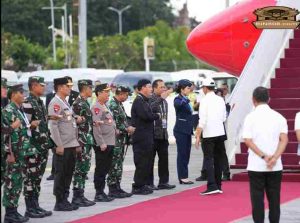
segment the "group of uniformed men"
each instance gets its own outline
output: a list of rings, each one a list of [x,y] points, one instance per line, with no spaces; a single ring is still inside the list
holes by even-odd
[[[66,77],[54,79],[54,87],[55,93],[48,106],[48,112],[41,98],[44,93],[46,84],[43,77],[33,76],[28,79],[29,95],[25,100],[23,85],[7,86],[6,79],[1,78],[1,187],[4,183],[3,198],[3,205],[6,209],[4,222],[25,222],[32,218],[41,218],[52,215],[51,211],[44,210],[39,204],[39,198],[41,187],[41,181],[46,167],[49,149],[54,150],[54,186],[53,192],[56,198],[54,211],[71,211],[83,207],[91,206],[98,202],[108,202],[116,198],[122,198],[129,197],[133,194],[149,194],[153,189],[153,166],[155,154],[151,153],[153,142],[153,126],[154,120],[161,120],[164,130],[161,134],[162,138],[157,141],[166,144],[162,160],[166,163],[168,158],[167,149],[167,139],[164,135],[166,131],[166,118],[160,114],[152,112],[147,101],[151,94],[152,89],[149,81],[139,83],[141,93],[133,106],[138,109],[137,113],[133,114],[132,127],[129,123],[122,102],[126,101],[131,90],[124,86],[118,86],[114,96],[109,102],[110,87],[106,84],[95,85],[96,102],[91,108],[87,100],[93,93],[93,85],[91,80],[78,80],[79,95],[71,106],[67,100],[73,85],[71,78]],[[132,193],[125,192],[120,186],[123,168],[125,140],[127,135],[135,135],[133,146],[136,169]],[[95,152],[96,166],[94,176],[94,184],[96,191],[94,202],[89,200],[84,196],[85,183],[87,175],[91,165],[91,158],[92,148]],[[171,189],[176,186],[168,184],[168,167],[164,166],[160,174],[160,189]],[[17,209],[22,187],[24,193],[26,208],[25,217],[18,213]],[[69,189],[73,178],[73,197],[72,202],[68,202]],[[105,183],[107,175],[107,182],[109,189],[109,195],[104,194]],[[165,100],[161,98],[155,106],[163,110],[159,103],[165,104]],[[143,137],[143,128],[148,129],[149,137]],[[141,130],[139,135],[134,134],[136,127]],[[166,115],[166,111],[161,110],[162,114]]]

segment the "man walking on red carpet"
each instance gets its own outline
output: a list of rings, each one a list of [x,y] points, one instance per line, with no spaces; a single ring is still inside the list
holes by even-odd
[[[271,223],[279,223],[280,215],[280,194],[283,165],[282,167],[281,155],[284,151],[288,142],[287,132],[288,132],[287,120],[280,114],[270,108],[268,104],[269,100],[269,94],[267,89],[263,87],[257,87],[253,93],[253,103],[255,107],[254,111],[247,115],[244,125],[243,136],[245,143],[249,149],[248,164],[247,168],[250,182],[250,191],[252,207],[252,216],[255,223],[264,223],[264,191],[266,193],[269,204],[269,219]]]

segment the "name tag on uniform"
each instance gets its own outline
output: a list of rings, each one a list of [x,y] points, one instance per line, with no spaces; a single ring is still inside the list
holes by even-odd
[[[163,118],[162,121],[162,128],[166,129],[167,127],[167,122],[166,118]]]

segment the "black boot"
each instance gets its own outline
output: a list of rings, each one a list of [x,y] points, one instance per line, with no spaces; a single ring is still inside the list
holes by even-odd
[[[61,197],[57,196],[56,199],[56,203],[54,209],[54,211],[73,211],[73,206],[70,204],[66,203],[63,197]]]
[[[132,193],[129,193],[125,191],[121,188],[120,183],[118,183],[117,186],[118,191],[122,194],[123,194],[127,197],[131,197],[132,195]]]
[[[73,196],[72,203],[73,205],[77,205],[79,207],[85,207],[92,206],[96,204],[95,202],[91,201],[84,197],[84,190],[75,188],[73,190]]]
[[[109,194],[107,194],[111,197],[116,198],[123,198],[127,197],[124,193],[120,193],[120,191],[118,189],[117,185],[110,185],[109,188]]]
[[[35,207],[35,209],[43,213],[44,213],[45,217],[50,216],[52,215],[52,211],[48,211],[44,209],[39,206],[38,196],[34,196],[33,199]]]
[[[27,217],[25,217],[20,214],[17,212],[17,208],[6,208],[6,211],[4,219],[4,223],[21,223],[26,222],[30,219]]]
[[[111,197],[106,195],[103,191],[97,190],[96,189],[96,193],[94,201],[97,202],[109,202],[113,200],[115,199]]]
[[[28,198],[25,197],[26,210],[25,215],[26,217],[33,218],[41,218],[45,217],[45,214],[44,213],[39,211],[36,209],[35,208],[35,204],[32,197]]]
[[[67,205],[71,205],[74,211],[75,210],[79,209],[79,206],[74,203],[70,203],[68,200],[69,195],[69,191],[67,191],[66,193],[65,191],[64,199],[64,203]]]

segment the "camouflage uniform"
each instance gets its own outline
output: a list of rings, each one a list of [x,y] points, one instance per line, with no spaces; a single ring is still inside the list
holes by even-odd
[[[85,185],[85,179],[90,169],[91,163],[91,158],[92,146],[94,145],[93,132],[93,123],[92,114],[87,100],[79,96],[73,104],[73,110],[75,114],[81,116],[85,118],[84,122],[78,125],[78,140],[82,148],[82,153],[77,155],[76,163],[75,168],[73,184],[74,188],[83,189],[84,191]]]
[[[30,121],[40,120],[38,127],[32,130],[32,136],[30,139],[31,144],[37,149],[37,153],[33,156],[28,158],[27,176],[24,182],[24,197],[39,197],[40,192],[41,188],[40,186],[42,178],[46,168],[48,156],[48,150],[53,147],[53,143],[50,139],[50,132],[47,125],[47,112],[42,100],[38,97],[30,93],[29,97],[24,101],[23,106],[28,119]]]
[[[127,117],[123,106],[121,102],[120,102],[116,100],[118,99],[114,98],[109,102],[109,108],[112,113],[113,113],[113,117],[116,123],[116,127],[119,131],[119,133],[116,137],[116,143],[113,152],[112,164],[110,170],[108,174],[107,182],[108,186],[119,185],[121,181],[123,169],[124,154],[125,144],[125,140],[127,133],[126,129],[128,126],[127,121]]]
[[[30,144],[30,140],[28,134],[28,129],[22,115],[26,116],[17,106],[15,103],[10,103],[3,111],[3,117],[6,122],[10,125],[18,118],[21,122],[21,126],[13,130],[11,134],[11,148],[13,153],[15,157],[16,162],[12,164],[8,164],[6,173],[4,186],[3,205],[5,207],[12,207],[16,208],[18,206],[18,202],[22,189],[23,181],[26,175],[26,163],[25,159],[29,156],[36,155],[36,149]]]

